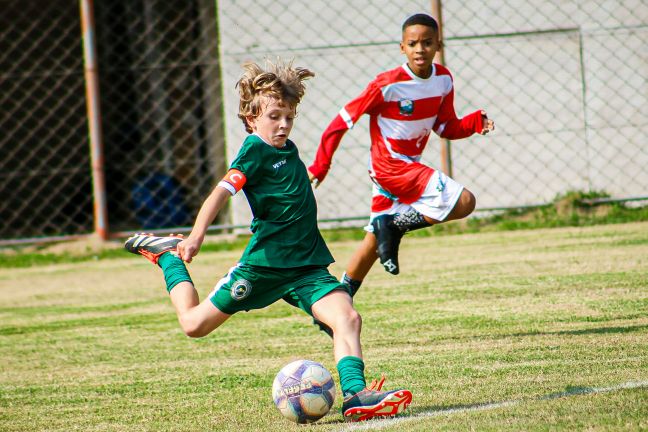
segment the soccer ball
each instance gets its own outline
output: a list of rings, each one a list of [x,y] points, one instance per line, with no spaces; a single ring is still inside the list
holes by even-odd
[[[308,360],[298,360],[285,365],[275,377],[272,390],[274,403],[285,418],[300,424],[315,422],[326,415],[333,405],[336,391],[335,384],[329,371],[322,364]]]

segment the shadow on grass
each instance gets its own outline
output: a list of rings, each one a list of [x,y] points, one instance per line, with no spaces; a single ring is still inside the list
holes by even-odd
[[[464,404],[448,405],[444,406],[436,405],[417,406],[411,409],[404,415],[397,418],[436,416],[466,411],[474,411],[485,410],[509,406],[519,403],[518,401],[504,401],[500,402],[482,402],[470,404]]]
[[[469,404],[462,404],[446,406],[431,405],[423,406],[418,406],[410,410],[404,415],[395,418],[400,422],[413,420],[419,418],[433,417],[458,413],[472,411],[479,411],[510,407],[533,401],[543,401],[552,400],[577,396],[614,392],[624,390],[644,389],[648,387],[648,381],[633,381],[607,387],[567,386],[565,391],[552,393],[542,396],[508,400],[497,402],[484,402]]]
[[[65,331],[73,329],[94,328],[129,327],[143,327],[156,324],[165,323],[171,323],[175,321],[175,317],[170,314],[154,313],[140,313],[120,316],[80,318],[65,320],[61,320],[32,325],[18,326],[0,326],[0,336],[24,335],[41,332],[48,333],[59,331]]]
[[[520,337],[533,336],[556,335],[575,335],[604,334],[627,333],[648,329],[648,325],[633,325],[631,326],[599,327],[595,328],[572,330],[550,331],[546,332],[538,331],[515,333],[507,335],[500,335],[506,337]]]
[[[643,331],[648,329],[648,325],[644,324],[639,325],[601,327],[585,329],[566,330],[554,331],[535,331],[511,333],[486,333],[446,336],[430,337],[428,341],[437,341],[454,340],[458,341],[473,340],[477,339],[482,340],[502,340],[508,338],[538,336],[548,336],[567,335],[578,336],[594,334],[619,334]],[[388,346],[393,342],[389,341],[384,341],[384,343],[379,342],[375,342],[373,346]]]
[[[516,405],[525,401],[525,399],[512,400],[496,402],[482,402],[470,404],[461,404],[446,406],[439,406],[437,405],[417,407],[409,412],[410,416],[415,417],[420,415],[424,415],[428,416],[432,414],[439,415],[465,411],[476,411],[492,409]],[[567,397],[599,393],[603,391],[609,391],[609,389],[602,389],[593,387],[579,386],[567,386],[565,391],[552,393],[539,397],[527,399],[528,401],[535,400],[540,401],[558,399]]]

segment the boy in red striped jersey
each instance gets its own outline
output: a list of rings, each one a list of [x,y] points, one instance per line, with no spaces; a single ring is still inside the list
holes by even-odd
[[[324,132],[313,164],[308,168],[310,180],[317,185],[323,181],[330,167],[333,155],[345,133],[366,113],[370,116],[371,148],[369,174],[374,184],[370,220],[365,238],[348,265],[342,280],[355,292],[378,257],[387,272],[399,274],[398,247],[405,232],[469,216],[475,208],[475,197],[470,191],[443,173],[419,162],[431,131],[444,138],[457,139],[468,137],[475,133],[485,134],[494,129],[494,124],[481,109],[458,119],[453,105],[454,93],[452,76],[444,66],[432,62],[441,45],[437,21],[427,14],[414,14],[403,23],[402,30],[401,52],[407,57],[407,63],[378,75],[359,96],[345,105]]]

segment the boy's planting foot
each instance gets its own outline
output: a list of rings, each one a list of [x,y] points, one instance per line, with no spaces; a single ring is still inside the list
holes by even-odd
[[[387,272],[396,275],[399,273],[398,252],[400,242],[404,233],[398,227],[393,224],[394,215],[383,214],[373,219],[371,223],[377,242],[377,253],[381,263]]]
[[[412,400],[412,394],[409,390],[403,389],[388,391],[380,391],[384,382],[384,376],[379,383],[373,382],[371,386],[355,394],[344,399],[342,408],[342,412],[345,420],[352,421],[362,421],[377,417],[383,417],[394,416],[404,411]]]
[[[159,237],[151,234],[139,233],[131,237],[126,241],[124,246],[126,250],[134,254],[138,254],[143,256],[154,264],[157,264],[160,256],[165,253],[170,251],[175,252],[177,249],[177,244],[184,239],[180,236],[171,235],[166,237]]]

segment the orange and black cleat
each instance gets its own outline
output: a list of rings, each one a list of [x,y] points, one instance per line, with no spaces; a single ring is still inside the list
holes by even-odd
[[[377,417],[388,417],[397,415],[405,410],[412,400],[412,394],[409,390],[403,389],[391,391],[381,391],[384,381],[384,377],[378,382],[374,381],[369,387],[354,395],[345,398],[343,402],[342,411],[345,420],[354,422],[368,420]]]
[[[134,254],[138,254],[143,256],[154,264],[157,264],[160,256],[167,252],[175,252],[177,249],[177,244],[184,239],[180,236],[171,235],[166,237],[159,237],[151,234],[139,233],[131,237],[126,241],[124,246],[126,250]]]

